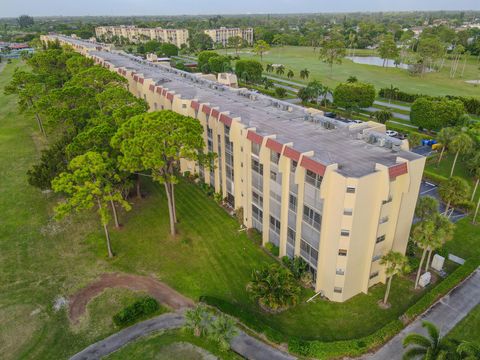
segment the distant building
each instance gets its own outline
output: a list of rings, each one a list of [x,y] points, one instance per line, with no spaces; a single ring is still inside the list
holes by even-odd
[[[187,29],[165,29],[157,27],[158,28],[138,28],[135,26],[119,25],[121,26],[104,26],[96,27],[95,31],[97,38],[102,39],[106,41],[110,40],[115,36],[119,38],[125,38],[132,42],[137,43],[152,40],[156,40],[160,42],[173,44],[180,48],[183,45],[188,43],[189,34]]]
[[[220,43],[225,47],[228,43],[229,38],[237,36],[241,38],[250,45],[253,44],[254,36],[253,38],[254,31],[253,33],[253,28],[228,28],[222,27],[218,29],[213,29],[205,30],[204,33],[210,36],[214,43]]]

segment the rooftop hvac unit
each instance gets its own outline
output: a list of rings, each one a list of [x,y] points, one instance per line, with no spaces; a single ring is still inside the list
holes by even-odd
[[[401,150],[401,149],[400,145],[398,145],[392,144],[392,149],[393,151],[397,151],[397,152]]]
[[[389,149],[392,149],[393,143],[390,141],[386,140],[385,143],[385,145],[384,146]]]
[[[288,112],[292,112],[293,111],[293,107],[292,106],[288,106],[287,109]]]
[[[379,146],[385,146],[385,142],[386,142],[385,138],[380,138],[379,141]]]
[[[372,144],[376,142],[376,136],[375,136],[372,134],[368,135],[368,136],[366,140],[367,143]]]

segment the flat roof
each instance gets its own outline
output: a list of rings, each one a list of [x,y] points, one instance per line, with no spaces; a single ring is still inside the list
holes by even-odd
[[[174,92],[183,99],[195,99],[200,103],[209,103],[211,107],[218,107],[220,112],[229,112],[229,116],[233,118],[239,117],[242,123],[248,128],[254,127],[256,133],[263,136],[276,135],[276,140],[282,144],[293,143],[292,148],[302,153],[310,151],[315,152],[311,158],[324,165],[338,164],[338,172],[348,177],[361,177],[374,172],[377,163],[390,167],[397,164],[397,156],[410,161],[423,157],[412,152],[400,149],[400,140],[372,130],[368,123],[358,124],[348,124],[316,114],[310,114],[307,108],[292,104],[244,89],[235,89],[207,80],[196,75],[161,65],[151,63],[123,52],[102,50],[89,50],[90,54],[99,57],[117,67],[122,67],[155,81],[157,85]],[[66,40],[80,45],[93,43],[61,36]]]

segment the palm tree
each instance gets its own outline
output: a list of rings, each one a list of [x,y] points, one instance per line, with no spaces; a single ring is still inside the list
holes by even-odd
[[[457,346],[456,351],[458,355],[460,355],[462,359],[469,360],[473,360],[480,359],[480,346],[472,342],[464,341],[463,341]]]
[[[418,288],[418,283],[420,276],[424,260],[427,252],[430,246],[434,243],[435,239],[435,223],[431,220],[427,220],[417,224],[414,229],[412,235],[413,240],[417,246],[423,250],[421,259],[417,273],[415,283],[415,289]]]
[[[428,336],[415,333],[408,334],[403,341],[403,346],[406,347],[413,345],[404,353],[403,358],[405,360],[415,359],[434,360],[445,359],[449,349],[447,341],[441,337],[438,328],[432,323],[424,320],[421,325],[427,330]]]
[[[285,66],[281,65],[279,65],[276,69],[276,74],[281,76],[282,75],[285,73]]]
[[[212,317],[207,308],[204,304],[200,303],[195,308],[187,310],[185,314],[186,323],[185,321],[185,327],[193,331],[194,335],[198,337],[206,334],[208,330],[209,325],[212,321]]]
[[[475,155],[467,162],[467,168],[469,172],[473,177],[475,179],[475,183],[470,200],[470,201],[474,201],[475,195],[476,195],[476,191],[480,182],[480,152],[477,151]]]
[[[310,72],[307,68],[300,70],[300,78],[303,79],[308,79]]]
[[[398,88],[393,86],[393,84],[391,84],[389,90],[389,102],[390,104],[392,100],[396,99],[399,90]]]
[[[437,164],[437,168],[440,163],[443,157],[444,152],[449,146],[456,133],[456,129],[452,127],[445,127],[447,128],[442,128],[437,135],[438,142],[439,141],[442,145],[442,147],[440,155]]]
[[[468,183],[463,179],[459,177],[452,177],[449,179],[441,183],[438,189],[438,191],[442,199],[446,202],[446,206],[444,214],[447,215],[451,205],[453,204],[455,205],[467,200],[470,193],[470,187]]]
[[[376,110],[372,115],[376,120],[378,122],[384,124],[393,117],[393,113],[388,110]]]
[[[434,215],[438,213],[439,204],[437,199],[431,196],[423,196],[419,197],[415,210],[415,216],[421,220],[419,221],[423,221],[434,218]]]
[[[294,77],[295,76],[293,71],[290,69],[287,73],[287,78],[290,79]]]
[[[383,304],[387,304],[389,294],[393,277],[396,274],[406,273],[409,271],[408,258],[401,253],[391,250],[385,255],[380,259],[380,265],[385,265],[385,273],[388,280],[386,289],[383,301]]]
[[[454,161],[451,168],[450,177],[453,175],[454,170],[459,154],[465,154],[469,152],[473,149],[474,143],[474,142],[471,137],[467,134],[462,132],[454,137],[451,142],[450,146],[452,150],[456,152],[455,156]]]
[[[433,251],[439,248],[445,244],[445,243],[453,238],[455,228],[455,224],[451,222],[448,218],[438,213],[434,215],[433,220],[435,224],[435,241],[432,242],[427,250],[428,254],[426,263],[425,268],[425,272],[429,270],[432,255]]]
[[[323,85],[321,90],[320,94],[323,98],[324,102],[324,107],[327,108],[328,100],[328,95],[330,95],[333,93],[333,89],[325,85]]]
[[[268,90],[270,88],[274,86],[274,84],[273,80],[270,79],[265,77],[263,80],[263,82],[264,88]]]
[[[247,286],[247,290],[253,298],[257,300],[261,306],[270,310],[277,311],[285,309],[289,306],[294,305],[298,302],[301,289],[290,270],[287,269],[277,264],[271,264],[271,265],[260,270],[253,271],[251,280]]]
[[[268,63],[270,64],[266,64],[266,66],[265,70],[270,73],[271,72],[273,71],[273,67],[272,64]]]
[[[235,323],[233,319],[223,314],[219,314],[215,319],[210,325],[208,329],[208,337],[212,340],[218,343],[220,348],[224,351],[230,350],[230,344],[231,340],[235,337],[237,333],[237,329],[235,327]]]
[[[358,78],[356,76],[352,75],[348,77],[346,81],[348,83],[354,83],[358,82]]]

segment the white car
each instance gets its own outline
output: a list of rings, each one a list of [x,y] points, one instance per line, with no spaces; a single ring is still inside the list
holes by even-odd
[[[387,130],[386,133],[387,136],[394,137],[398,135],[398,132],[396,131],[391,130]]]
[[[363,123],[363,122],[364,121],[360,120],[356,119],[358,120],[353,120],[351,121],[358,124]]]

